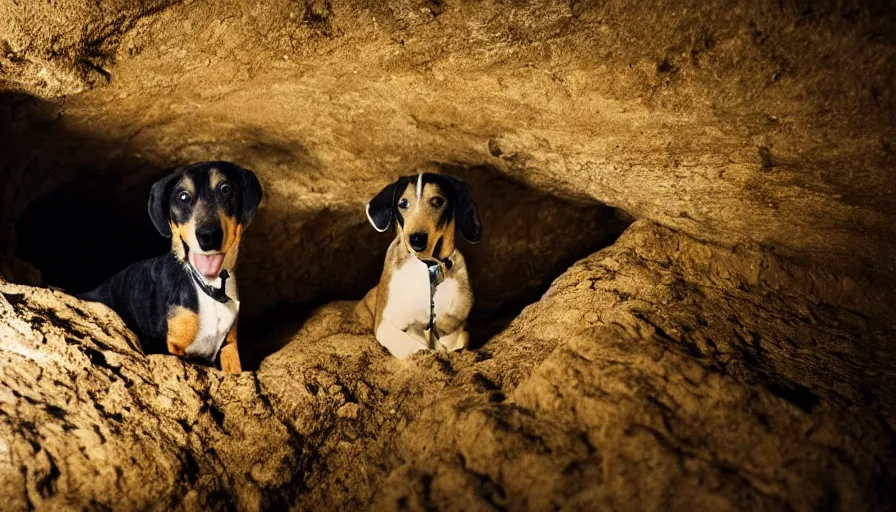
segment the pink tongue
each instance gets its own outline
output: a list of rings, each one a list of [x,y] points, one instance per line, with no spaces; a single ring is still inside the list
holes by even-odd
[[[223,254],[211,255],[206,255],[191,253],[194,266],[205,276],[212,279],[218,277],[223,263],[224,256]]]

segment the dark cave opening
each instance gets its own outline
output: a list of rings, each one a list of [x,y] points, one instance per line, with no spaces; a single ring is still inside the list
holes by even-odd
[[[497,168],[478,165],[440,164],[442,170],[470,182],[485,232],[480,244],[457,243],[467,260],[475,295],[475,305],[468,322],[472,348],[478,348],[508,325],[524,307],[538,300],[554,279],[577,260],[612,244],[633,220],[626,212],[592,201],[553,195],[510,179]],[[46,283],[74,294],[86,291],[133,262],[163,254],[171,242],[158,234],[147,215],[146,200],[151,183],[165,172],[153,171],[122,179],[123,174],[106,173],[95,179],[68,184],[32,202],[17,221],[17,256],[39,268]],[[258,315],[249,315],[240,325],[240,339],[253,348],[251,358],[257,363],[285,344],[312,308],[334,300],[357,300],[378,281],[387,247],[394,235],[376,233],[367,223],[360,197],[358,206],[344,210],[304,212],[307,218],[302,227],[303,244],[286,265],[302,266],[317,260],[330,263],[291,285],[313,290],[313,295],[302,301],[277,300],[262,304]],[[241,250],[239,269],[241,298],[263,301],[267,277],[256,262],[271,251],[279,215],[300,215],[278,195],[269,194]],[[347,245],[357,251],[347,255]]]
[[[88,291],[115,273],[135,262],[162,254],[169,248],[171,242],[159,235],[148,216],[146,203],[149,189],[154,180],[165,172],[126,182],[117,174],[107,174],[88,181],[79,181],[62,187],[32,202],[16,222],[18,240],[16,256],[30,263],[39,269],[46,283],[72,294]]]

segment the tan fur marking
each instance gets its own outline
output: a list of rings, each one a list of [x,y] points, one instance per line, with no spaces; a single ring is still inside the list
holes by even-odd
[[[186,224],[179,225],[172,221],[169,222],[172,233],[172,249],[178,259],[184,261],[186,257],[184,249],[184,241],[189,246],[193,247],[195,240],[195,227],[194,213]],[[191,176],[184,176],[178,184],[177,188],[181,188],[193,195],[196,193],[196,186]]]
[[[217,168],[214,168],[209,171],[209,179],[210,187],[214,190],[223,180],[224,182],[225,178],[222,174]]]
[[[376,311],[377,297],[377,286],[375,286],[369,290],[366,295],[362,298],[361,303],[366,310],[373,316]]]
[[[186,256],[183,246],[183,238],[180,232],[180,227],[171,221],[170,226],[172,234],[171,240],[172,238],[172,250],[179,261],[184,261]]]
[[[174,354],[179,356],[183,356],[188,346],[194,342],[199,329],[199,318],[197,313],[180,306],[176,306],[169,312],[168,316],[167,345],[169,353]]]
[[[189,233],[195,233],[195,222],[191,219],[187,224],[179,225],[173,222],[170,223],[172,234],[172,248],[176,256],[179,260],[184,261],[186,257],[184,249],[184,241],[189,245],[191,240]]]
[[[184,176],[181,180],[179,184],[180,187],[192,194],[195,194],[196,189],[195,184],[191,176]]]
[[[378,286],[373,286],[356,305],[354,309],[355,319],[359,327],[365,330],[371,330],[376,322],[376,314],[377,294]]]
[[[442,238],[442,245],[440,254],[433,254],[433,256],[439,259],[443,259],[448,257],[455,251],[455,235],[456,237],[455,221],[453,215],[449,222],[441,229],[433,242],[433,252],[435,249],[435,245],[440,237]]]
[[[222,371],[233,374],[238,374],[242,372],[237,341],[237,320],[236,320],[228,333],[223,346],[220,352],[220,362]]]
[[[232,272],[234,268],[237,258],[243,230],[243,226],[237,221],[236,217],[228,216],[221,216],[222,228],[224,232],[224,237],[222,243],[222,249],[225,253],[224,263],[222,268]]]

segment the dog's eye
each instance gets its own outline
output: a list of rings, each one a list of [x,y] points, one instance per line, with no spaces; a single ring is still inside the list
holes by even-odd
[[[232,194],[233,190],[231,185],[225,183],[220,186],[219,189],[222,195],[226,196],[230,196]]]
[[[444,205],[445,201],[443,198],[439,197],[433,197],[430,201],[430,203],[433,207],[438,208],[442,207]]]
[[[409,205],[409,203],[407,199],[401,199],[398,204],[398,207],[401,209],[407,209]]]
[[[185,191],[181,191],[178,196],[178,200],[183,203],[187,203],[191,202],[192,198],[190,194],[189,193]]]

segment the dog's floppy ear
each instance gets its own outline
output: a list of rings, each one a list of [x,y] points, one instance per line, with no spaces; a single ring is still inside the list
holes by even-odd
[[[241,192],[242,196],[242,211],[240,217],[240,222],[244,227],[247,226],[254,216],[259,206],[263,196],[262,188],[258,179],[253,171],[237,166],[236,166],[239,171]]]
[[[171,237],[172,235],[169,223],[170,219],[169,214],[169,204],[172,187],[183,174],[183,170],[179,170],[159,180],[152,185],[148,202],[148,212],[153,223],[159,233],[166,237]]]
[[[366,211],[368,219],[374,228],[379,232],[385,232],[391,224],[393,218],[396,199],[396,194],[406,186],[408,182],[408,177],[403,177],[382,189],[366,206]]]
[[[454,213],[456,225],[464,239],[473,244],[477,243],[481,240],[482,228],[479,215],[478,208],[472,198],[470,185],[460,179],[453,176],[442,174],[454,190],[455,200]]]

